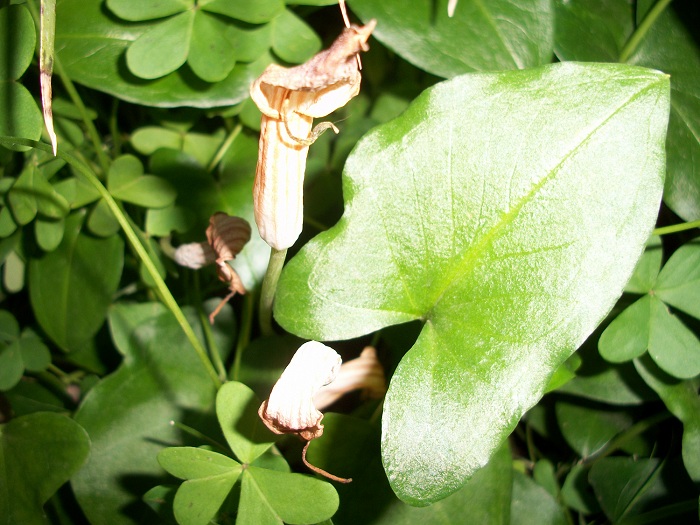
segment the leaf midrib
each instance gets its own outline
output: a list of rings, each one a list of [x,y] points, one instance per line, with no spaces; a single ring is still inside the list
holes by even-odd
[[[254,476],[250,471],[250,467],[244,470],[241,475],[249,476],[251,485],[259,496],[259,501],[263,502],[266,507],[270,510],[271,514],[278,518],[279,516],[270,503],[268,499],[263,492]]]
[[[435,287],[441,291],[431,307],[425,314],[424,319],[430,319],[442,300],[446,292],[451,289],[453,285],[473,270],[481,259],[484,252],[506,227],[512,223],[524,206],[536,196],[541,188],[556,176],[565,162],[581,149],[592,137],[624,108],[640,96],[653,88],[659,81],[654,81],[634,93],[592,128],[578,144],[564,155],[553,168],[512,206],[492,228],[480,239],[473,245],[464,250],[457,263],[452,266],[452,270],[445,273],[445,277]]]

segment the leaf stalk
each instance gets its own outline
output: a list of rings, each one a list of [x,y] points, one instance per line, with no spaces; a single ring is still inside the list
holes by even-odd
[[[649,30],[657,19],[672,0],[659,0],[649,11],[642,21],[633,33],[623,48],[620,54],[619,61],[621,63],[626,63],[629,58],[637,49],[639,45],[646,35]]]

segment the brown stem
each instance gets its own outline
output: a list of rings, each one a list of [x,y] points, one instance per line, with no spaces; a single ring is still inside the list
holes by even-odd
[[[316,473],[334,481],[345,484],[352,482],[352,478],[341,478],[329,473],[326,471],[309,463],[306,458],[307,450],[311,441],[307,441],[307,442],[303,449],[302,454],[302,459],[304,463],[308,468]]]
[[[235,289],[229,293],[225,298],[223,298],[214,310],[209,316],[209,322],[213,326],[215,318],[221,310],[225,304],[227,304],[230,299],[233,298],[236,293]]]

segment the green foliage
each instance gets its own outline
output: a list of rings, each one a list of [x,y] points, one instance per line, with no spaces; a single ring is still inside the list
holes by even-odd
[[[129,523],[130,519],[121,512],[122,507],[132,502],[135,489],[142,494],[153,485],[151,479],[162,474],[156,458],[164,443],[176,443],[183,438],[170,421],[180,421],[189,414],[188,423],[203,421],[202,412],[210,408],[214,400],[215,391],[204,369],[191,351],[174,317],[159,303],[117,304],[110,312],[109,320],[112,339],[125,360],[116,371],[92,389],[85,399],[75,417],[91,437],[92,447],[90,458],[85,467],[71,481],[77,498],[91,522],[109,524]],[[217,349],[230,349],[232,325],[230,313],[222,314],[215,335]],[[139,509],[136,515],[147,516],[148,509]],[[190,323],[198,320],[194,312],[189,312]],[[127,485],[122,481],[125,477],[131,479]]]
[[[99,0],[62,0],[57,3],[56,45],[59,59],[64,63],[68,74],[77,81],[131,102],[162,107],[184,106],[209,107],[237,104],[246,98],[250,82],[259,75],[270,60],[270,51],[291,62],[302,62],[320,49],[320,40],[310,27],[285,7],[280,0],[238,2],[179,0],[155,3],[125,0],[117,0],[104,3]],[[289,31],[291,23],[295,31]]]
[[[75,350],[92,338],[103,324],[114,293],[118,287],[122,271],[122,263],[124,248],[122,239],[118,236],[102,239],[91,238],[83,233],[84,213],[76,212],[67,218],[66,230],[60,245],[52,252],[41,258],[32,259],[30,263],[29,285],[31,305],[37,320],[42,328],[61,349],[68,352]]]
[[[158,456],[159,464],[172,475],[184,480],[178,489],[173,502],[174,516],[180,525],[206,525],[214,518],[236,482],[241,478],[240,499],[237,523],[274,524],[282,522],[293,524],[318,523],[330,518],[338,509],[338,495],[330,484],[310,477],[273,468],[262,468],[255,466],[256,461],[273,445],[275,436],[264,427],[257,415],[257,408],[260,402],[249,388],[241,383],[229,382],[219,390],[216,403],[218,420],[228,444],[240,463],[222,454],[205,449],[188,447],[168,448],[161,451]]]
[[[16,136],[36,139],[40,137],[42,126],[40,113],[38,107],[31,94],[23,85],[17,82],[29,66],[34,51],[36,40],[36,35],[32,18],[27,9],[21,5],[10,5],[0,7],[0,73],[0,113],[3,117],[0,121],[0,135]]]
[[[0,390],[9,390],[19,382],[25,370],[33,372],[39,372],[45,370],[51,362],[50,351],[39,337],[29,329],[25,329],[20,335],[19,326],[14,316],[8,311],[0,310]]]
[[[700,13],[692,0],[347,0],[351,23],[377,22],[367,51],[361,51],[361,92],[337,112],[312,123],[333,122],[340,134],[325,133],[305,151],[304,230],[288,254],[272,253],[284,268],[271,304],[270,247],[258,236],[252,196],[260,146],[281,152],[259,133],[270,126],[249,96],[250,85],[270,63],[292,68],[328,46],[345,27],[337,0],[56,0],[55,48],[51,43],[52,0],[10,0],[0,6],[0,523],[224,525],[318,525],[692,523],[698,521],[700,468],[700,244],[694,229],[700,226]],[[377,368],[354,390],[323,409],[323,435],[305,448],[295,435],[274,435],[260,419],[258,408],[305,339],[323,340],[349,362],[370,345],[375,348],[388,391]],[[251,225],[251,239],[233,261],[221,256],[222,236],[206,231],[215,212],[241,217]],[[53,72],[53,124],[59,141],[55,157],[41,121],[40,64]],[[239,283],[223,282],[230,265],[247,292],[221,301]],[[308,464],[353,482],[330,482],[312,473]],[[296,411],[308,401],[285,397]],[[203,242],[219,251],[216,263]]]
[[[552,56],[554,21],[552,3],[546,0],[534,0],[526,5],[508,0],[492,0],[486,3],[478,0],[459,0],[454,18],[447,17],[446,1],[436,2],[421,0],[412,2],[410,10],[401,0],[386,0],[379,2],[368,0],[350,0],[350,5],[364,21],[373,18],[379,20],[375,36],[386,45],[420,68],[439,76],[450,77],[463,73],[475,71],[491,71],[507,69],[523,69],[549,63]]]
[[[697,298],[700,291],[700,244],[695,240],[677,250],[660,271],[660,252],[656,258],[656,273],[650,265],[643,281],[639,282],[635,290],[646,294],[626,309],[609,325],[600,338],[599,347],[602,356],[612,362],[623,362],[638,357],[648,350],[649,354],[659,367],[673,376],[683,379],[690,379],[700,374],[700,340],[678,317],[672,314],[667,305],[672,306],[700,320]]]
[[[59,488],[78,471],[90,453],[90,439],[84,429],[71,419],[62,415],[45,412],[41,412],[17,418],[0,427],[0,480],[4,489],[0,492],[0,506],[3,510],[0,520],[4,524],[38,524],[46,522],[43,506]]]
[[[667,141],[668,167],[664,198],[668,206],[685,220],[696,220],[700,214],[700,209],[697,204],[700,196],[700,173],[696,164],[691,159],[698,153],[700,146],[697,124],[700,110],[698,79],[700,75],[700,57],[697,51],[697,44],[688,28],[697,27],[698,15],[691,2],[679,2],[679,14],[672,9],[647,10],[654,2],[639,2],[648,8],[635,10],[633,4],[625,0],[602,2],[598,0],[577,0],[569,2],[557,0],[557,34],[555,50],[560,60],[579,60],[629,63],[662,70],[671,75],[672,103]],[[661,7],[669,2],[656,2]]]

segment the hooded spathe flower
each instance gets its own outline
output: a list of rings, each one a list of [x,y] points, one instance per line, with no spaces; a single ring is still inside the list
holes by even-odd
[[[258,161],[254,189],[255,218],[261,236],[273,249],[284,250],[293,245],[302,231],[303,215],[303,188],[305,167],[309,146],[321,132],[330,127],[337,133],[337,128],[329,123],[322,123],[312,132],[313,119],[323,117],[343,106],[359,93],[361,78],[357,54],[368,49],[367,41],[377,22],[371,20],[366,26],[352,25],[344,30],[329,49],[322,51],[300,66],[285,68],[275,64],[270,65],[251,86],[251,97],[262,113]]]

